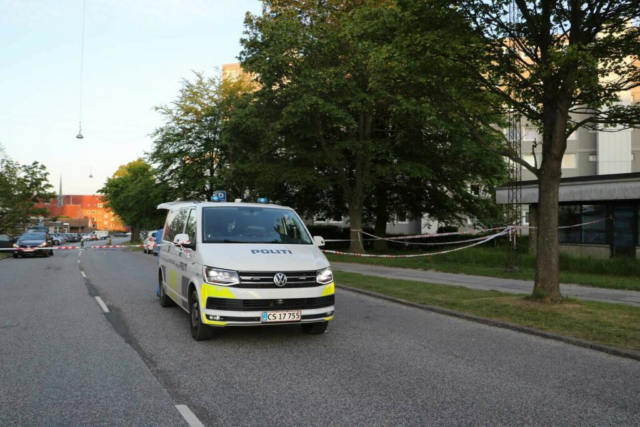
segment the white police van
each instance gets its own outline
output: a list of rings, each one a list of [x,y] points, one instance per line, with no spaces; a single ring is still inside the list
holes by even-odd
[[[199,341],[211,338],[216,327],[237,326],[272,325],[295,323],[300,324],[304,332],[319,335],[327,330],[328,322],[334,318],[334,296],[335,288],[329,263],[319,247],[325,244],[321,237],[311,237],[303,222],[293,209],[281,206],[266,204],[199,202],[172,202],[159,205],[158,209],[169,209],[162,237],[163,245],[159,253],[159,267],[160,303],[164,308],[177,304],[190,314],[190,327],[193,338]]]

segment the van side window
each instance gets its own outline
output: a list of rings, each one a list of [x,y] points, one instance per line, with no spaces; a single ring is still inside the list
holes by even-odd
[[[186,227],[185,233],[188,234],[190,242],[195,243],[196,241],[196,234],[197,226],[196,211],[195,209],[191,209],[189,215],[189,216]]]
[[[173,211],[169,213],[163,234],[163,239],[172,242],[178,234],[183,234],[189,210],[189,209],[185,208]]]

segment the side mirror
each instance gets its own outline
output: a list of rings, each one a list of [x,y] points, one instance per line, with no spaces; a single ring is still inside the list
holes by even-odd
[[[192,243],[190,241],[190,240],[189,236],[186,234],[179,234],[175,236],[173,243],[177,245],[184,245]]]
[[[319,247],[325,246],[325,241],[323,237],[319,236],[315,236],[313,237],[314,241],[314,244]]]
[[[178,245],[182,245],[183,247],[191,249],[195,251],[196,247],[196,242],[194,241],[190,241],[188,234],[179,234],[175,236],[174,240],[174,244]]]

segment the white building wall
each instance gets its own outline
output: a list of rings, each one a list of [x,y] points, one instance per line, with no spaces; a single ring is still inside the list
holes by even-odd
[[[598,132],[597,137],[597,171],[598,175],[611,174],[628,173],[632,172],[631,130],[627,129],[615,132]]]

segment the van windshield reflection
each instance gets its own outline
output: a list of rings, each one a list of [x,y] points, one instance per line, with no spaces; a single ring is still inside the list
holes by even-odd
[[[298,217],[292,210],[272,208],[240,207],[217,207],[203,209],[203,243],[229,243],[292,244],[312,244],[312,241]]]

